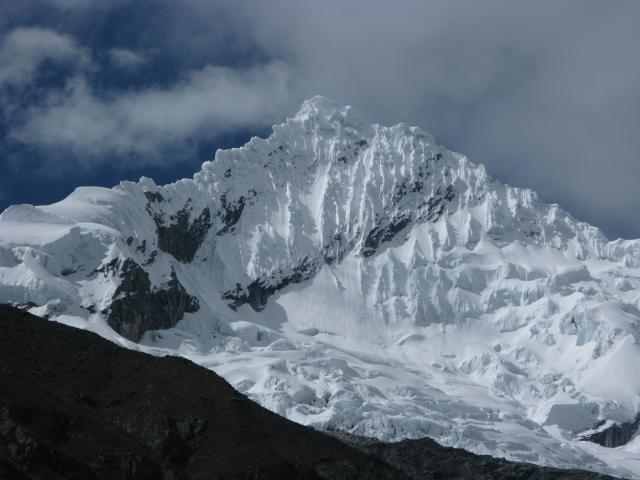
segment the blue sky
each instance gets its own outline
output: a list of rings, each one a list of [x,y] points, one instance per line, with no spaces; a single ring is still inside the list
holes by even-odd
[[[120,180],[150,176],[160,183],[192,175],[203,161],[213,158],[216,148],[242,145],[251,135],[267,135],[271,125],[294,113],[304,99],[318,93],[356,107],[367,120],[387,124],[403,122],[419,125],[434,134],[442,144],[486,165],[494,176],[513,185],[535,188],[546,202],[558,202],[576,216],[602,228],[609,237],[640,237],[640,225],[635,214],[640,206],[640,78],[639,33],[640,2],[579,0],[522,2],[487,0],[309,2],[289,0],[258,1],[166,0],[25,0],[0,4],[0,210],[12,203],[49,203],[61,199],[77,185],[113,186]]]

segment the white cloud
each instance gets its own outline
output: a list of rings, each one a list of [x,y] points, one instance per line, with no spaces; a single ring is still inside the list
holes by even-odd
[[[9,132],[12,138],[32,145],[70,149],[84,158],[91,156],[139,154],[144,156],[143,161],[153,162],[164,149],[180,148],[181,144],[197,134],[214,137],[223,132],[241,128],[267,126],[278,120],[288,100],[289,71],[281,62],[244,70],[236,70],[220,67],[208,67],[191,73],[181,81],[169,88],[140,90],[107,97],[97,96],[81,76],[70,82],[65,92],[51,96],[47,104],[29,110],[24,122]]]
[[[110,85],[92,86],[90,76],[79,74],[64,94],[52,95],[47,103],[12,121],[12,136],[39,145],[71,148],[81,157],[98,153],[135,152],[157,158],[155,148],[186,144],[188,139],[209,138],[222,131],[279,121],[307,96],[319,93],[354,106],[370,120],[388,124],[401,121],[422,126],[450,148],[464,152],[505,182],[537,189],[545,200],[560,202],[573,213],[616,234],[640,236],[633,213],[640,202],[638,153],[640,149],[640,57],[637,53],[640,31],[636,26],[640,8],[638,0],[616,0],[615,4],[594,0],[515,2],[511,0],[402,0],[398,2],[371,0],[304,2],[289,0],[223,2],[215,0],[157,0],[157,10],[128,2],[124,22],[118,45],[130,53],[111,53],[109,59],[121,65],[140,65],[134,52],[158,52],[147,60],[158,72],[157,82],[167,81],[176,69],[196,69],[203,65],[224,63],[243,66],[278,59],[281,63],[255,69],[201,69],[172,86],[108,96]],[[27,53],[0,62],[0,78],[29,78],[39,62]],[[90,6],[122,13],[120,0],[46,0],[62,6]],[[86,10],[69,10],[55,20],[75,31]],[[62,47],[48,55],[71,59]],[[92,48],[111,48],[102,38]],[[91,42],[96,36],[85,33]]]
[[[86,66],[90,63],[89,57],[85,49],[79,47],[71,37],[50,30],[38,28],[18,28],[11,31],[4,36],[0,49],[0,84],[24,84],[31,81],[39,66],[45,60],[53,60],[63,62],[70,62]]]
[[[119,49],[112,49],[109,51],[109,55],[111,62],[118,66],[122,68],[134,68],[145,63],[147,59],[145,55],[139,52],[127,49],[117,48]]]

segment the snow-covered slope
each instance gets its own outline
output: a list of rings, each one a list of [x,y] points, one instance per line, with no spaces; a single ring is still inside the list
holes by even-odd
[[[366,124],[350,109],[316,96],[265,139],[254,138],[242,148],[221,151],[192,178],[161,187],[145,177],[137,183],[124,182],[113,189],[80,188],[58,204],[44,206],[16,205],[0,215],[0,302],[23,303],[35,313],[99,333],[122,344],[156,353],[176,352],[218,372],[238,388],[267,407],[298,422],[391,440],[429,436],[445,444],[512,459],[565,467],[577,466],[640,479],[636,439],[614,450],[581,440],[602,419],[609,424],[633,421],[640,410],[640,309],[640,241],[608,241],[597,228],[576,220],[558,206],[542,204],[534,192],[493,182],[483,167],[437,145],[433,137],[418,128],[401,124],[391,127]]]

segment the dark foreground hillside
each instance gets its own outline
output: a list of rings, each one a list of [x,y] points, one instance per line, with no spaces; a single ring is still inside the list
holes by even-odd
[[[468,479],[599,479],[612,478],[586,472],[557,470],[477,456],[461,450],[445,448],[428,439],[390,444],[344,436],[338,438],[295,424],[264,409],[237,392],[219,376],[184,359],[172,357],[159,358],[121,348],[93,334],[43,320],[8,306],[0,306],[0,479],[56,480],[61,479],[175,480],[198,479]]]

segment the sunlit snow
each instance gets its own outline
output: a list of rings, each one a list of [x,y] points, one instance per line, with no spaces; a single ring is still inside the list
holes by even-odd
[[[556,205],[543,205],[533,191],[506,186],[490,179],[484,168],[437,145],[430,134],[404,124],[388,127],[363,123],[353,110],[317,96],[306,102],[295,117],[276,127],[268,139],[254,138],[243,148],[221,151],[192,178],[161,187],[146,178],[137,183],[125,182],[113,189],[81,188],[54,206],[12,206],[0,216],[0,302],[35,303],[31,311],[76,327],[89,329],[131,348],[182,355],[221,374],[238,389],[266,407],[297,422],[392,440],[429,436],[443,443],[485,454],[555,466],[585,468],[640,479],[639,439],[613,450],[577,439],[601,419],[626,422],[640,412],[640,326],[640,241],[608,241],[598,229],[575,219]],[[114,258],[131,258],[146,269],[154,286],[168,280],[172,268],[189,293],[197,297],[201,306],[170,330],[147,332],[138,346],[114,333],[100,312],[108,309],[120,279],[96,271]],[[218,216],[192,262],[181,262],[157,248],[156,226],[150,214],[160,207],[167,218],[189,204],[194,216],[205,207],[218,212],[222,193],[226,199],[244,198],[244,210],[231,231],[220,231]],[[312,278],[286,286],[269,298],[264,309],[256,312],[247,303],[232,311],[222,294],[259,278],[285,276],[305,259],[315,267]],[[369,251],[364,246],[366,235],[379,225],[399,228]],[[165,200],[160,206],[148,202],[144,192],[158,192]]]

